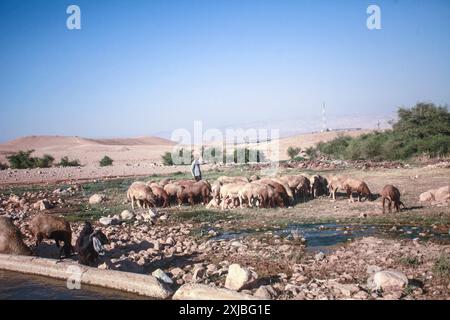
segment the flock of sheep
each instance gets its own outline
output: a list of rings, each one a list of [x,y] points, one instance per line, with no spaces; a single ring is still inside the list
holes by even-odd
[[[158,182],[135,182],[129,188],[127,196],[134,210],[135,204],[140,207],[147,208],[158,206],[166,207],[173,203],[180,205],[186,203],[192,206],[197,203],[201,203],[209,208],[214,207],[223,209],[250,207],[257,207],[268,208],[277,206],[281,207],[292,206],[298,201],[306,201],[311,198],[327,194],[335,200],[337,190],[345,190],[351,202],[354,201],[352,194],[357,193],[359,201],[364,197],[370,201],[374,198],[367,185],[364,181],[338,176],[326,178],[319,175],[308,177],[301,175],[288,175],[279,177],[261,178],[253,176],[249,179],[245,177],[232,177],[222,176],[212,183],[202,180],[198,181],[188,180],[173,180],[165,179]],[[103,245],[107,244],[108,240],[101,230],[95,230],[90,222],[86,222],[77,239],[75,247],[72,246],[72,230],[70,224],[64,218],[43,214],[32,217],[28,227],[34,238],[37,246],[45,239],[52,239],[60,250],[59,256],[71,257],[77,251],[80,264],[95,265],[98,256],[103,254]],[[23,237],[19,229],[15,226],[10,218],[0,216],[0,253],[26,255],[31,255],[32,251],[23,241]],[[389,203],[389,212],[393,203],[397,212],[403,204],[400,200],[400,192],[392,184],[384,187],[381,193],[383,200],[383,213],[386,199]]]
[[[146,183],[142,182],[134,182],[130,187],[127,193],[127,197],[134,209],[136,205],[145,208],[156,206],[166,207],[175,202],[179,205],[186,203],[192,205],[200,203],[210,208],[230,209],[234,208],[255,207],[267,208],[292,206],[295,202],[303,201],[323,195],[328,195],[335,200],[337,191],[342,189],[346,192],[350,202],[354,202],[353,194],[356,193],[360,202],[364,196],[369,201],[374,200],[374,196],[364,181],[337,175],[326,178],[319,175],[314,175],[309,177],[302,175],[284,175],[286,176],[261,178],[254,176],[248,178],[240,176],[231,177],[223,176],[211,183],[205,180],[196,181],[192,180],[173,180],[165,179],[158,182],[150,181]],[[400,191],[392,185],[386,185],[380,193],[383,204],[383,214],[385,210],[385,203],[387,200],[390,213],[393,204],[398,213],[402,204],[400,200]]]

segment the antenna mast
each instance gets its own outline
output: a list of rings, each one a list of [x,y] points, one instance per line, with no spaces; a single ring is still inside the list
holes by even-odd
[[[325,102],[323,102],[322,109],[322,132],[328,131],[327,130],[327,126],[326,115],[325,106]]]

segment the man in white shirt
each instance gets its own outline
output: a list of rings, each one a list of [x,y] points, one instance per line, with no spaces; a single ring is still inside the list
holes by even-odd
[[[198,158],[196,158],[192,163],[191,168],[191,172],[193,176],[196,181],[200,181],[202,179],[200,166],[200,162]]]

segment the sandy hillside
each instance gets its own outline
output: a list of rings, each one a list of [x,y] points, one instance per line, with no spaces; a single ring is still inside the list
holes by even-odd
[[[10,170],[0,171],[0,185],[28,183],[44,183],[69,180],[99,179],[108,177],[141,176],[155,174],[167,174],[179,171],[185,172],[189,170],[189,166],[180,166],[164,167],[161,163],[161,155],[167,151],[172,151],[175,144],[171,141],[157,137],[119,138],[113,139],[89,139],[77,137],[45,136],[31,136],[17,139],[0,145],[0,162],[7,163],[6,156],[21,150],[35,150],[33,156],[41,156],[45,154],[53,155],[57,163],[62,157],[67,156],[71,159],[78,159],[83,167],[71,167],[65,168],[55,167],[42,169]],[[319,142],[331,140],[341,133],[356,136],[369,131],[361,131],[310,133],[279,139],[279,154],[280,160],[288,159],[286,151],[289,146],[300,147],[302,150]],[[98,161],[106,154],[114,160],[113,166],[101,168]],[[266,146],[260,144],[259,148],[267,150]],[[264,152],[271,158],[270,152]],[[208,170],[208,166],[204,165],[204,170]],[[273,147],[277,143],[271,142]]]
[[[22,150],[36,150],[32,155],[41,156],[44,154],[51,154],[57,161],[62,157],[67,156],[71,159],[78,159],[84,165],[96,164],[105,155],[111,156],[117,164],[132,164],[138,161],[160,162],[160,154],[172,149],[173,142],[157,137],[120,138],[114,139],[89,139],[77,137],[49,136],[32,136],[17,139],[0,145],[0,161],[6,162],[6,155]]]

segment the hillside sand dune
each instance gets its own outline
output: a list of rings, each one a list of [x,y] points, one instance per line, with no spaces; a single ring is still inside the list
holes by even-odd
[[[101,139],[91,139],[79,137],[53,136],[29,136],[10,141],[0,145],[0,162],[7,163],[7,156],[21,150],[35,150],[32,156],[41,156],[45,154],[51,154],[57,163],[62,157],[68,156],[71,160],[78,159],[83,167],[34,169],[26,170],[10,170],[0,171],[0,184],[40,183],[53,182],[64,180],[75,180],[96,179],[106,177],[111,177],[158,174],[166,174],[178,171],[184,172],[189,171],[189,166],[162,167],[161,162],[161,155],[168,151],[172,151],[175,143],[169,140],[158,137],[148,137]],[[279,143],[280,151],[280,160],[288,159],[286,152],[288,146],[299,147],[303,150],[321,141],[328,141],[336,137],[340,134],[347,134],[351,136],[357,136],[370,131],[366,130],[358,131],[338,131],[304,134],[280,139]],[[115,161],[112,167],[99,167],[99,160],[106,154]],[[209,166],[205,166],[206,171]]]

